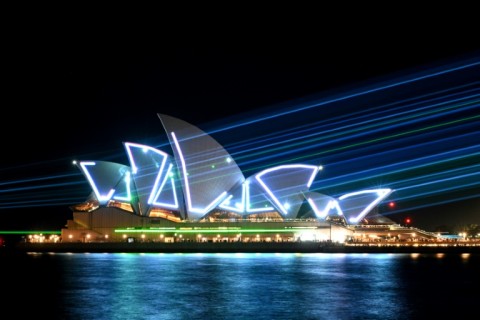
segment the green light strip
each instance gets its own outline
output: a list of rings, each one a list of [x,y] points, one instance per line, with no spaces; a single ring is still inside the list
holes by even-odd
[[[31,231],[13,230],[0,230],[0,234],[11,235],[25,235],[44,234],[61,234],[61,231],[53,231],[49,230],[45,231]]]
[[[224,233],[278,233],[293,233],[297,231],[302,230],[301,228],[296,228],[294,229],[234,229],[236,230],[228,229],[202,229],[180,230],[176,230],[168,229],[164,230],[160,229],[115,229],[114,233],[166,233],[189,234],[204,234],[217,233],[215,234]],[[305,227],[306,230],[312,230],[312,228]]]

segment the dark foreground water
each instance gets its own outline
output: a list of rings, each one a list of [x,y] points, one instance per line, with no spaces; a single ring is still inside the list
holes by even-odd
[[[456,318],[478,319],[480,314],[480,255],[469,254],[288,254],[59,254],[45,254],[3,255],[1,261],[2,319],[21,319],[32,316],[53,319],[307,319],[447,319],[452,312]]]

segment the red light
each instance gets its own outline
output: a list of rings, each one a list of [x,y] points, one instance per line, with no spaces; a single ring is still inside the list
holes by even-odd
[[[393,202],[391,202],[388,204],[390,208],[394,208],[395,207],[395,203]]]
[[[411,219],[410,218],[406,218],[405,221],[408,225],[411,221]]]

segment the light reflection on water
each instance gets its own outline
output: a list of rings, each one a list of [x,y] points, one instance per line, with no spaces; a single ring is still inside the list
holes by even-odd
[[[465,308],[477,308],[479,296],[479,282],[480,256],[474,255],[379,254],[250,254],[246,253],[230,254],[149,254],[57,254],[49,256],[49,263],[57,264],[57,277],[62,279],[58,285],[59,300],[57,318],[68,319],[306,319],[412,319],[423,316],[440,316],[451,307],[461,314]],[[47,255],[36,255],[35,260]]]

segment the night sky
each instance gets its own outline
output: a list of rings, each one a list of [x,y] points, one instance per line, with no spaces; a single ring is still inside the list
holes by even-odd
[[[106,160],[129,164],[121,142],[137,142],[163,148],[167,138],[156,114],[161,113],[180,118],[210,133],[234,156],[242,170],[249,172],[262,169],[270,163],[286,163],[296,158],[295,154],[283,154],[274,159],[266,157],[256,162],[249,153],[262,144],[254,139],[273,138],[267,143],[277,143],[286,137],[279,135],[305,128],[312,130],[322,121],[339,121],[344,116],[385,104],[382,94],[364,96],[362,100],[347,101],[340,105],[318,107],[305,112],[292,112],[297,107],[367,87],[373,87],[420,72],[480,57],[479,41],[463,40],[453,34],[438,34],[433,38],[433,29],[421,33],[391,36],[387,39],[378,34],[360,42],[320,41],[249,42],[193,41],[175,42],[159,39],[152,46],[139,46],[123,42],[119,36],[105,41],[99,35],[95,39],[44,35],[34,30],[9,40],[3,61],[4,91],[2,106],[2,156],[0,160],[0,229],[60,229],[71,216],[69,206],[84,201],[90,192],[89,185],[76,167],[71,164],[72,160]],[[442,224],[480,223],[480,186],[472,182],[470,187],[457,191],[469,193],[469,199],[432,206],[418,203],[417,199],[402,201],[391,194],[392,201],[398,200],[396,209],[381,208],[400,221],[407,215],[412,217],[414,225],[430,229]],[[340,165],[332,165],[332,171],[328,172],[329,164],[348,160],[340,154],[336,158],[305,156],[303,161],[325,165],[325,178],[341,175]],[[422,88],[412,86],[395,96],[390,92],[391,99],[422,95],[437,89],[424,84]],[[361,167],[345,162],[343,169],[349,172],[368,170],[384,164],[368,160]],[[348,183],[323,190],[319,182],[317,190],[337,197],[352,186]],[[361,153],[380,152],[366,147],[358,147],[352,157],[361,159]],[[459,130],[478,133],[479,127],[471,123]],[[461,118],[479,114],[479,107],[465,111]],[[273,115],[272,119],[249,125],[245,122]],[[362,137],[353,137],[343,145],[362,142]],[[391,180],[377,176],[374,182],[388,184]],[[401,161],[406,155],[401,152],[389,161]],[[362,180],[358,187],[367,189],[371,180]],[[288,116],[274,116],[283,111],[291,112]],[[472,154],[480,151],[473,141]],[[476,159],[469,159],[465,165],[473,166]],[[449,87],[444,81],[438,84],[439,88]],[[382,134],[398,134],[393,130]],[[314,152],[307,148],[305,155]],[[432,119],[431,126],[440,119]],[[424,139],[433,139],[426,133]],[[391,148],[401,147],[392,143]]]

